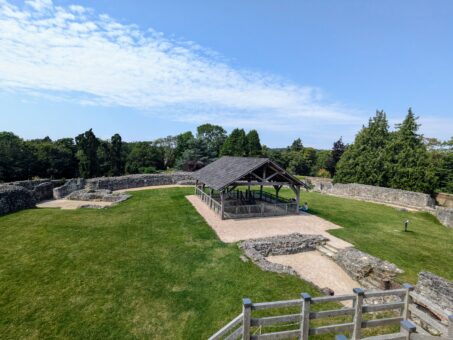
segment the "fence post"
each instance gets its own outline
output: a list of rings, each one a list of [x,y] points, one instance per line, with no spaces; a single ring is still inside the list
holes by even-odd
[[[402,320],[400,324],[400,331],[404,336],[406,340],[410,340],[412,332],[413,333],[415,333],[416,329],[416,325],[412,322],[409,320]]]
[[[451,315],[448,315],[448,331],[447,336],[449,339],[453,339],[453,314],[449,314]]]
[[[252,301],[248,298],[244,298],[243,301],[243,330],[242,339],[245,340],[249,340],[250,338],[251,315],[251,313]]]
[[[411,318],[411,314],[409,308],[412,303],[412,298],[410,294],[410,292],[414,290],[414,286],[413,286],[410,284],[406,283],[402,286],[406,289],[406,293],[404,303],[404,308],[402,316],[404,320],[408,320]]]
[[[301,310],[300,331],[300,339],[303,340],[308,340],[309,332],[310,309],[311,301],[311,296],[307,293],[303,293],[301,294],[302,304]]]
[[[353,323],[354,323],[353,332],[351,339],[353,340],[357,340],[361,338],[361,334],[362,314],[362,310],[364,295],[364,290],[361,288],[354,288],[353,291],[356,295],[355,311]]]

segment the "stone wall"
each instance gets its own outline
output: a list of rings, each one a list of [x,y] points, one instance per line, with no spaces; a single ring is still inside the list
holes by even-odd
[[[305,176],[303,180],[303,181],[307,182],[312,189],[311,190],[319,192],[323,192],[324,191],[332,188],[333,184],[333,180],[329,178]]]
[[[330,187],[325,186],[321,192],[339,196],[343,196],[362,199],[377,202],[392,204],[407,207],[422,209],[434,208],[435,204],[434,199],[427,194],[396,189],[353,183],[349,184],[336,183]]]
[[[446,311],[447,314],[453,314],[453,282],[445,279],[430,272],[420,272],[418,276],[418,281],[415,287],[415,291],[419,294],[426,298],[436,305],[442,309]],[[442,316],[437,316],[441,319],[442,319]]]
[[[0,216],[6,214],[24,209],[31,208],[35,206],[36,200],[31,190],[29,190],[21,186],[13,185],[2,185],[0,188]]]
[[[440,206],[449,208],[453,208],[453,194],[442,193],[438,193],[435,198],[436,199],[436,203]]]
[[[448,208],[436,206],[435,214],[439,221],[444,225],[448,227],[453,228],[453,208]]]
[[[192,181],[191,173],[187,172],[176,172],[169,174],[142,174],[113,177],[104,177],[88,179],[86,181],[86,188],[90,190],[108,189],[113,191],[131,188],[150,186],[177,184],[180,182]]]
[[[62,186],[54,188],[53,191],[53,197],[56,199],[61,199],[67,196],[73,192],[75,191],[82,190],[85,186],[85,180],[82,178],[73,178],[75,179],[70,179],[65,182]]]
[[[126,200],[132,196],[125,193],[112,193],[112,191],[107,189],[103,189],[92,191],[83,189],[85,190],[78,190],[73,192],[65,198],[69,200],[88,201],[94,202],[98,201],[107,202],[119,203]]]
[[[266,271],[270,271],[280,273],[285,273],[298,276],[297,275],[296,271],[291,267],[267,261],[266,257],[274,255],[286,255],[299,253],[301,252],[315,250],[318,245],[325,243],[328,239],[320,235],[307,235],[296,233],[293,234],[248,240],[240,243],[239,247],[244,251],[245,255],[249,258],[262,269]]]
[[[334,256],[334,261],[347,272],[349,276],[361,284],[365,288],[387,289],[397,286],[394,282],[395,276],[404,272],[393,264],[370,255],[352,247],[339,250]]]

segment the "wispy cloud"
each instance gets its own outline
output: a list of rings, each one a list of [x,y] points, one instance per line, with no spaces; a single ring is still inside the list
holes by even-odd
[[[74,5],[66,7],[57,6],[50,0],[29,0],[22,6],[16,6],[5,0],[0,0],[0,89],[5,90],[23,91],[30,94],[75,101],[83,104],[125,106],[163,115],[173,120],[199,123],[208,121],[221,123],[225,126],[241,126],[276,130],[295,129],[314,120],[324,119],[339,124],[362,123],[354,112],[337,103],[327,102],[319,88],[298,85],[274,76],[233,68],[214,52],[192,42],[170,39],[152,29],[144,31],[134,25],[121,23],[105,14],[99,14],[89,8]]]

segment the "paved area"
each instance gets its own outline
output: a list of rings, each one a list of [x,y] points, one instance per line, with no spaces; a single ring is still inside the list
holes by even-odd
[[[343,269],[332,260],[318,251],[310,251],[291,255],[283,255],[266,257],[268,261],[284,265],[291,266],[304,280],[309,281],[321,288],[327,287],[333,290],[336,295],[348,294],[352,293],[352,289],[361,286],[358,282],[355,281],[346,274]]]
[[[322,235],[330,239],[329,243],[335,247],[341,249],[352,246],[351,244],[334,236],[326,232],[331,229],[336,229],[341,227],[314,215],[303,213],[299,215],[243,219],[233,219],[223,220],[195,195],[186,196],[186,197],[214,230],[218,236],[223,242],[230,243],[250,239],[295,233]]]
[[[113,202],[88,201],[68,200],[64,199],[60,199],[58,200],[50,200],[41,202],[36,205],[39,208],[58,208],[68,210],[77,209],[85,205],[101,206],[102,207],[109,206],[113,204]]]

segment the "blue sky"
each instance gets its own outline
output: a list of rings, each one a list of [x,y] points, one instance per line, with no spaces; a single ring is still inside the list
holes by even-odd
[[[301,137],[305,145],[327,148],[341,136],[350,143],[358,130],[377,109],[385,109],[392,126],[402,119],[410,105],[419,117],[425,136],[447,139],[453,135],[453,20],[453,1],[289,1],[260,0],[234,1],[151,1],[127,0],[65,1],[38,0],[24,1],[0,0],[0,106],[1,130],[8,130],[26,138],[74,136],[91,127],[99,137],[107,138],[118,131],[126,141],[147,140],[195,129],[197,125],[207,122],[223,125],[228,131],[235,127],[259,130],[263,143],[273,147],[288,145],[294,138]]]

